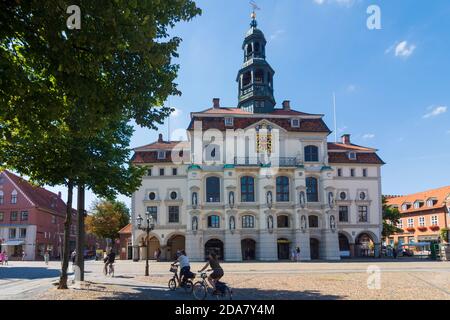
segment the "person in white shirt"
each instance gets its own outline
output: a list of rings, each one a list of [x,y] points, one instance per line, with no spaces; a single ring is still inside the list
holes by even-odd
[[[180,269],[180,279],[181,283],[185,283],[183,282],[188,279],[191,274],[190,269],[190,264],[189,259],[186,254],[185,250],[181,250],[176,261],[173,263],[179,263]]]

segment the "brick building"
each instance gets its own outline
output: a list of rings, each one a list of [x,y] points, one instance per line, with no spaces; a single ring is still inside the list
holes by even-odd
[[[2,252],[7,252],[11,260],[20,260],[24,251],[26,260],[41,260],[46,250],[50,251],[50,258],[57,258],[61,256],[66,212],[66,204],[61,198],[61,193],[56,194],[40,187],[35,186],[24,179],[6,170],[0,173],[0,242]],[[76,226],[77,212],[73,209],[70,242],[70,252],[76,248]],[[94,250],[101,242],[94,235],[86,234],[86,250]]]
[[[421,242],[438,241],[440,236],[441,229],[450,227],[450,218],[449,214],[450,204],[450,186],[440,188],[404,196],[396,196],[388,198],[388,204],[399,209],[402,216],[397,226],[405,232],[393,235],[389,239],[388,244],[392,245],[396,243],[400,245],[403,244],[410,244],[416,242]]]

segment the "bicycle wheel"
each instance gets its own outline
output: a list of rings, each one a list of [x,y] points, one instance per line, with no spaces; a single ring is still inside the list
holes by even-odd
[[[192,293],[193,291],[193,284],[191,280],[187,280],[184,285],[184,289],[186,293]]]
[[[169,280],[168,285],[169,289],[172,291],[174,291],[175,290],[177,286],[176,282],[174,278],[173,278]]]
[[[207,288],[205,284],[203,282],[199,281],[197,281],[193,286],[193,290],[192,290],[194,297],[198,300],[204,300],[206,297],[207,292]]]

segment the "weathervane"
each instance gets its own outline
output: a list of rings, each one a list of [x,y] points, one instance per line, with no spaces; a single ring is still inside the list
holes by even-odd
[[[254,11],[259,10],[260,10],[260,9],[256,3],[256,2],[252,0],[251,2],[250,0],[250,3],[251,7],[252,5],[253,11],[251,15],[252,21],[251,26],[256,28],[257,24],[256,23],[256,12]]]

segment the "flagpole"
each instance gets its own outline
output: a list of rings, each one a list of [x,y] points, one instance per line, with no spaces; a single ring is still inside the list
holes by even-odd
[[[334,117],[334,132],[335,138],[335,142],[336,144],[338,140],[337,139],[337,126],[336,109],[336,101],[335,92],[333,92],[333,101]]]

